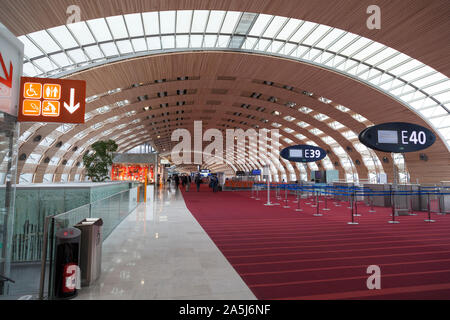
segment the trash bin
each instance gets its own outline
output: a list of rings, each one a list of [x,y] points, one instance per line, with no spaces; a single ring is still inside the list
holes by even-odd
[[[55,236],[56,238],[56,247],[54,289],[54,295],[56,299],[71,299],[77,295],[77,287],[79,287],[79,276],[80,246],[81,230],[72,227],[63,229],[57,232]]]
[[[101,264],[102,242],[102,229],[103,221],[99,218],[88,218],[79,222],[75,227],[81,231],[80,265],[81,273],[81,286],[88,286],[97,280],[101,273]]]

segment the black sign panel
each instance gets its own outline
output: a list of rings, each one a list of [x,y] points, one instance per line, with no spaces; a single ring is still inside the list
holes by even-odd
[[[321,160],[327,156],[326,152],[322,148],[314,146],[304,145],[294,145],[296,146],[291,146],[284,149],[280,152],[281,157],[287,160],[295,162],[313,162]]]
[[[360,133],[358,137],[361,143],[370,148],[378,151],[400,153],[409,152],[413,152],[425,149],[431,146],[435,142],[436,138],[432,131],[424,127],[414,124],[399,122],[393,122],[391,123],[385,123],[367,128]]]

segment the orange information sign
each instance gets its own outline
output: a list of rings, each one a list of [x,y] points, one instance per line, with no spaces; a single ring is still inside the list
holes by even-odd
[[[18,118],[18,122],[46,122],[69,123],[84,123],[85,115],[86,81],[59,79],[41,78],[21,77],[20,100]]]

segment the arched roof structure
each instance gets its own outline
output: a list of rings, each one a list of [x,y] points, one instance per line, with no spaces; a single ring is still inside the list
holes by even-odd
[[[407,8],[397,3],[380,2],[385,23],[382,28],[394,27],[390,33],[366,29],[365,1],[340,1],[341,8],[323,1],[314,2],[314,6],[303,1],[257,1],[244,5],[228,1],[192,1],[188,4],[169,1],[126,1],[127,7],[110,2],[100,9],[101,2],[79,1],[82,14],[88,15],[85,21],[69,25],[30,20],[26,27],[14,20],[0,18],[25,44],[24,74],[29,76],[60,77],[86,80],[88,84],[87,116],[85,125],[22,124],[19,154],[26,153],[27,159],[19,163],[19,169],[25,180],[32,175],[33,181],[74,179],[82,174],[81,157],[91,143],[100,138],[115,138],[123,152],[148,141],[162,154],[171,149],[170,134],[176,127],[192,128],[194,120],[203,120],[205,128],[279,128],[281,147],[296,143],[313,143],[329,151],[329,156],[320,163],[326,169],[339,169],[341,177],[352,180],[356,175],[363,179],[382,171],[392,177],[392,159],[387,163],[382,160],[386,154],[369,150],[358,142],[357,134],[367,126],[390,121],[409,121],[429,127],[438,135],[438,141],[427,151],[428,165],[421,160],[417,152],[405,156],[412,180],[435,182],[449,174],[450,117],[450,88],[448,54],[448,46],[437,47],[437,40],[448,44],[449,24],[443,17],[450,12],[446,1],[418,2]],[[300,177],[302,167],[272,158],[272,173],[277,176]],[[43,9],[52,5],[52,11],[64,9],[65,1],[48,1],[38,8],[31,5],[37,16],[46,17]],[[237,165],[237,169],[247,170],[260,166],[259,159],[254,157],[249,164]],[[389,19],[393,11],[407,18],[397,22]],[[11,10],[23,1],[5,1]],[[361,18],[349,17],[348,11],[360,11]],[[294,2],[303,5],[304,11],[292,7]],[[423,27],[422,34],[411,34],[418,27]],[[319,13],[317,7],[328,8]],[[427,21],[418,21],[419,15]],[[404,33],[407,26],[411,33]]]

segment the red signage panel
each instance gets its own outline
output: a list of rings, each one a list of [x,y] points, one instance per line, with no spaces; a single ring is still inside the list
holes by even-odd
[[[68,123],[84,123],[85,115],[86,82],[81,80],[73,80],[59,79],[43,78],[21,77],[20,98],[18,117],[18,122],[45,122]]]

